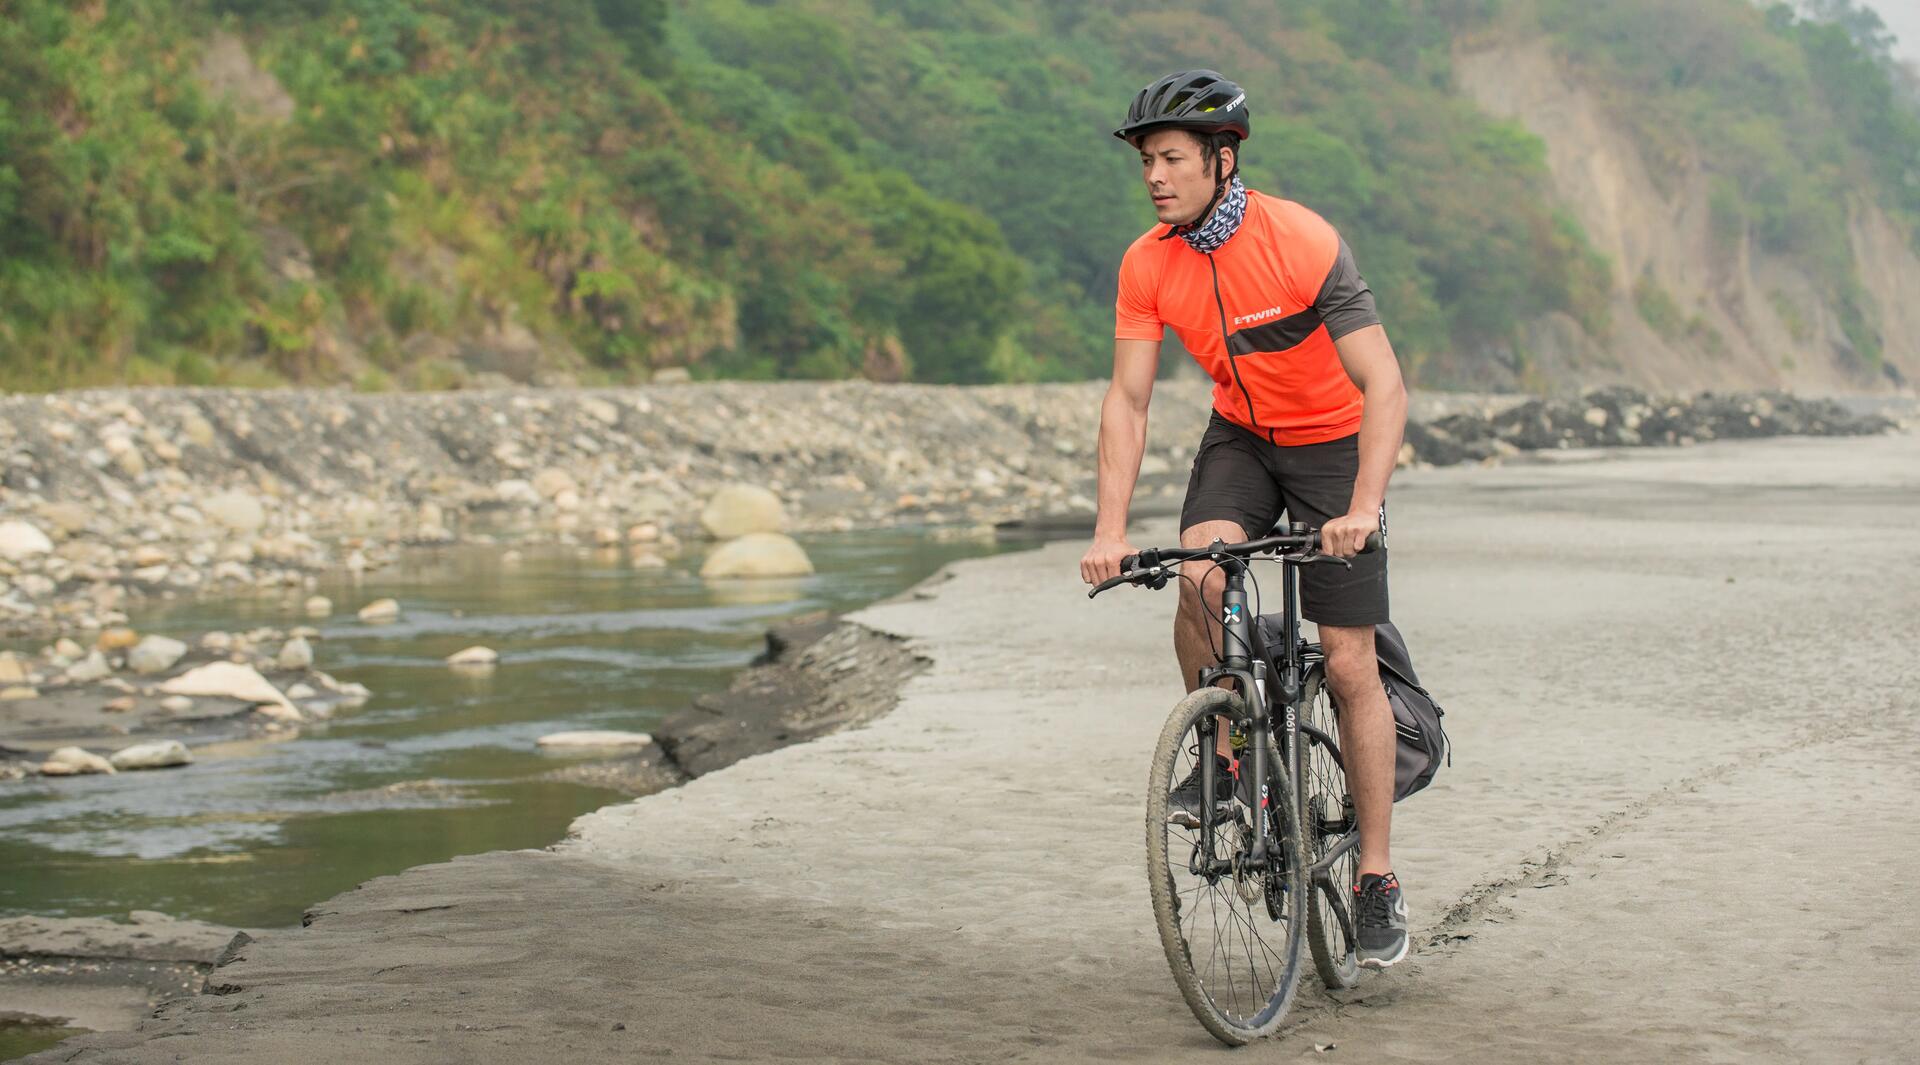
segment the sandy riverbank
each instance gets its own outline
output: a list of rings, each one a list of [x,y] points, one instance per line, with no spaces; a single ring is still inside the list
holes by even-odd
[[[1594,461],[1408,473],[1395,485],[1395,609],[1427,679],[1449,708],[1456,764],[1397,815],[1397,867],[1408,887],[1419,951],[1411,963],[1338,998],[1304,994],[1295,1028],[1257,1055],[1322,1059],[1315,1044],[1366,1060],[1888,1060],[1920,1051],[1907,1020],[1920,996],[1913,916],[1891,900],[1920,870],[1920,817],[1905,800],[1920,783],[1908,756],[1920,736],[1913,640],[1920,636],[1920,438],[1902,435],[1845,441],[1796,439],[1605,455]],[[29,1061],[500,1061],[563,1053],[574,1060],[1218,1061],[1173,990],[1151,929],[1140,859],[1140,788],[1153,735],[1178,689],[1165,644],[1172,597],[1139,592],[1087,603],[1073,574],[1078,543],[960,564],[906,597],[854,615],[932,660],[894,711],[869,725],[739,763],[678,788],[585,817],[558,848],[475,856],[382,879],[312,907],[308,929],[264,935],[209,979],[216,993],[171,1004],[135,1032],[84,1036]],[[1141,543],[1171,536],[1164,521],[1140,530]]]

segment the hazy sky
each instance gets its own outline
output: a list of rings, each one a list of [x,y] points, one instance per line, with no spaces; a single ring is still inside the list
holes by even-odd
[[[1895,50],[1896,54],[1911,62],[1920,63],[1920,0],[1870,0],[1869,5],[1876,11],[1887,26],[1899,39]]]

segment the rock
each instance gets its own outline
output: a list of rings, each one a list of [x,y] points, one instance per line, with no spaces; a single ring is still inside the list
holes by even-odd
[[[719,539],[730,539],[754,533],[780,533],[785,527],[784,511],[778,496],[765,488],[742,484],[724,486],[712,496],[700,516],[701,523],[712,536]]]
[[[333,608],[333,603],[328,597],[316,595],[306,599],[303,608],[304,612],[308,617],[323,618],[331,615]]]
[[[168,694],[230,698],[245,702],[271,704],[293,711],[292,705],[281,692],[250,666],[229,662],[214,662],[193,669],[160,685],[160,690]]]
[[[211,447],[215,441],[215,432],[213,426],[203,417],[195,413],[188,413],[181,421],[182,431],[191,443],[202,448]]]
[[[165,581],[172,570],[165,563],[134,569],[131,574],[134,579],[145,584],[159,584]]]
[[[633,550],[629,556],[629,564],[636,569],[663,569],[669,566],[668,561],[661,555],[642,547]]]
[[[19,562],[31,557],[51,553],[53,549],[52,541],[39,529],[30,523],[15,519],[0,522],[0,558],[12,562]]]
[[[543,747],[575,748],[645,746],[654,743],[653,737],[646,733],[604,730],[589,730],[555,733],[540,737],[536,743]]]
[[[0,702],[20,701],[38,698],[40,694],[36,688],[29,686],[17,685],[0,688]]]
[[[307,719],[300,710],[290,704],[270,703],[259,703],[252,708],[254,712],[275,722],[296,723],[303,722]]]
[[[165,551],[155,545],[143,544],[134,549],[130,558],[135,567],[144,567],[164,564],[169,561],[169,556]]]
[[[475,666],[492,665],[498,662],[499,656],[493,649],[477,645],[466,648],[448,656],[445,660],[451,666]]]
[[[777,533],[752,533],[727,542],[714,551],[706,560],[699,573],[704,578],[768,577],[800,576],[814,573],[813,566],[800,545],[787,536]]]
[[[103,630],[97,638],[95,645],[101,651],[110,652],[129,649],[139,642],[140,637],[133,629],[123,626],[115,626]]]
[[[211,631],[202,635],[198,643],[203,649],[219,653],[224,653],[233,647],[233,637],[228,633],[217,631]]]
[[[70,638],[63,637],[55,642],[54,647],[55,653],[70,660],[81,658],[85,653],[84,649],[75,641]]]
[[[632,543],[653,543],[659,541],[661,537],[661,529],[657,523],[648,521],[634,524],[627,531],[627,540]]]
[[[564,491],[578,492],[578,486],[573,476],[566,471],[555,467],[549,467],[538,471],[532,480],[531,485],[542,499],[552,499]]]
[[[55,528],[70,536],[84,531],[91,519],[91,512],[87,507],[78,503],[61,501],[42,504],[38,509],[39,515]]]
[[[304,683],[295,683],[286,690],[287,697],[292,700],[307,699],[317,696],[317,690]]]
[[[594,397],[589,397],[581,401],[580,407],[584,413],[604,424],[609,426],[617,424],[620,418],[618,408],[608,401]]]
[[[107,759],[76,746],[60,747],[51,753],[40,769],[44,775],[67,775],[96,773],[113,774],[117,770]],[[49,767],[61,767],[62,771],[56,773]]]
[[[66,669],[69,681],[84,683],[99,680],[110,675],[112,670],[103,653],[97,649],[87,654],[85,658]]]
[[[109,713],[131,713],[137,706],[137,700],[131,696],[121,696],[102,705],[102,711]]]
[[[391,622],[399,618],[401,614],[400,606],[395,599],[383,598],[368,604],[359,610],[358,616],[361,621],[367,623],[384,623]]]
[[[1595,406],[1587,409],[1583,414],[1583,419],[1587,425],[1597,428],[1601,428],[1607,425],[1610,415],[1606,409]]]
[[[684,367],[665,367],[655,371],[650,379],[653,384],[685,384],[693,381],[690,371]]]
[[[495,498],[502,504],[536,506],[541,500],[541,496],[530,481],[514,478],[497,482],[493,490]]]
[[[199,508],[210,520],[236,532],[251,533],[261,528],[265,522],[265,511],[259,500],[245,491],[231,490],[210,497],[202,501]]]
[[[128,652],[127,659],[128,667],[137,674],[151,674],[165,672],[178,662],[188,650],[187,645],[183,642],[162,636],[150,635],[143,639]]]
[[[160,700],[160,708],[168,712],[177,714],[188,712],[193,708],[194,704],[193,700],[185,696],[173,695]]]
[[[602,547],[617,546],[622,540],[619,530],[610,526],[600,526],[595,529],[593,535],[595,544]]]
[[[107,759],[115,770],[129,770],[161,768],[189,764],[193,758],[184,744],[177,740],[166,740],[133,745],[115,752]]]
[[[296,636],[285,643],[276,657],[276,665],[283,670],[303,670],[311,667],[314,660],[313,650],[310,644],[305,638]]]
[[[29,678],[29,672],[24,661],[12,651],[0,651],[0,685],[15,685],[25,683]]]

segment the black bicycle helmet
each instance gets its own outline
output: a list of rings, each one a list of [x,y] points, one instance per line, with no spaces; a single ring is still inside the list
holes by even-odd
[[[1245,90],[1217,72],[1210,70],[1191,70],[1168,75],[1150,84],[1138,93],[1129,107],[1124,124],[1113,133],[1117,138],[1132,143],[1143,134],[1161,129],[1177,128],[1205,132],[1232,132],[1244,141],[1251,136]]]

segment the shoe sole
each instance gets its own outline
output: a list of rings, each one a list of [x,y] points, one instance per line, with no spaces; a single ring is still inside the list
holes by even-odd
[[[1410,937],[1403,937],[1399,951],[1390,958],[1360,958],[1358,964],[1362,967],[1377,970],[1382,970],[1400,962],[1406,957],[1410,947]]]

